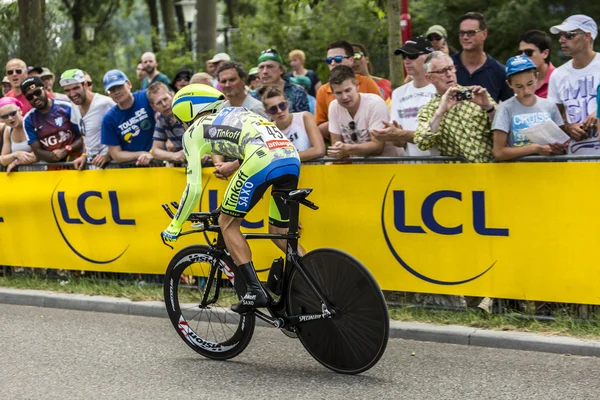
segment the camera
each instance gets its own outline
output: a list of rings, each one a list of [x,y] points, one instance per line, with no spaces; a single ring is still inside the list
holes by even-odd
[[[473,92],[470,90],[466,89],[464,90],[458,91],[456,94],[456,100],[458,101],[469,100],[473,98]]]

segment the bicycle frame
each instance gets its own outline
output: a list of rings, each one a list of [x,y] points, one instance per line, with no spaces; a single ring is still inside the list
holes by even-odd
[[[266,307],[270,315],[257,310],[254,311],[255,315],[262,320],[277,328],[293,327],[306,322],[326,318],[332,318],[336,313],[332,306],[322,294],[320,289],[312,277],[302,266],[299,261],[301,257],[298,253],[298,241],[300,237],[298,231],[299,207],[301,203],[313,209],[318,209],[314,204],[303,199],[297,201],[285,197],[285,201],[290,207],[290,217],[288,234],[280,234],[263,233],[253,234],[243,234],[247,240],[264,239],[287,239],[287,250],[284,271],[282,292],[278,300],[274,301]],[[197,222],[198,229],[180,233],[181,236],[195,233],[208,232],[217,233],[217,239],[208,245],[215,259],[206,282],[206,287],[216,283],[215,292],[212,299],[208,299],[209,290],[205,290],[204,296],[200,304],[205,306],[216,302],[219,296],[220,284],[223,273],[219,267],[220,259],[225,259],[234,270],[234,275],[239,276],[236,265],[226,247],[224,239],[217,221],[219,213],[192,213],[189,220]],[[296,268],[321,303],[321,313],[289,315],[286,309],[286,301],[291,274]],[[244,295],[245,287],[238,278],[234,282],[234,288],[239,295]],[[172,214],[167,205],[162,206],[172,218]],[[178,203],[171,203],[177,209]]]

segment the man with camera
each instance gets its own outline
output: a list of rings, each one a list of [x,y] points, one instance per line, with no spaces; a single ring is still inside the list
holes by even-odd
[[[415,144],[422,150],[427,150],[434,146],[438,147],[440,155],[462,157],[471,162],[488,162],[492,161],[493,138],[491,127],[496,108],[496,104],[486,89],[480,86],[461,87],[457,84],[456,69],[452,58],[440,51],[435,51],[428,56],[424,63],[427,80],[436,87],[436,96],[421,108],[418,114],[419,123],[413,138]]]

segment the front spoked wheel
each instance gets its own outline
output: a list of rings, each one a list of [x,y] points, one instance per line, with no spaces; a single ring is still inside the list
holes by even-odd
[[[376,364],[386,349],[389,333],[389,316],[386,302],[378,284],[366,268],[352,256],[334,249],[319,249],[306,254],[300,261],[301,266],[314,281],[324,297],[329,301],[336,313],[334,317],[329,319],[320,319],[299,324],[296,328],[300,340],[308,352],[319,362],[326,367],[339,373],[354,374],[364,372]],[[321,313],[321,303],[300,272],[296,269],[291,273],[288,294],[288,310],[289,314]]]
[[[193,350],[206,357],[219,360],[230,359],[240,354],[248,345],[252,337],[255,325],[255,314],[240,315],[230,310],[231,304],[236,303],[238,298],[233,287],[233,269],[222,259],[217,260],[210,253],[208,245],[193,245],[183,249],[174,256],[167,269],[164,286],[164,297],[169,318],[180,336]]]

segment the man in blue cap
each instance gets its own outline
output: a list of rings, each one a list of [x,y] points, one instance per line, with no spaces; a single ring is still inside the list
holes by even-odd
[[[102,143],[108,146],[111,158],[120,163],[136,161],[136,165],[147,165],[153,160],[151,152],[155,123],[154,112],[146,95],[146,90],[141,90],[131,94],[131,84],[125,73],[115,69],[106,73],[103,79],[104,88],[108,95],[116,104],[104,117],[102,123]]]
[[[528,129],[551,120],[560,128],[564,125],[563,120],[557,107],[552,101],[539,97],[535,94],[538,74],[535,63],[525,55],[510,58],[506,65],[507,84],[515,91],[515,96],[501,103],[498,107],[492,125],[492,129],[494,133],[494,141],[493,154],[495,159],[502,161],[529,155],[549,155],[562,154],[566,151],[564,143],[568,137],[564,135],[566,139],[561,143],[534,143],[523,133]]]

